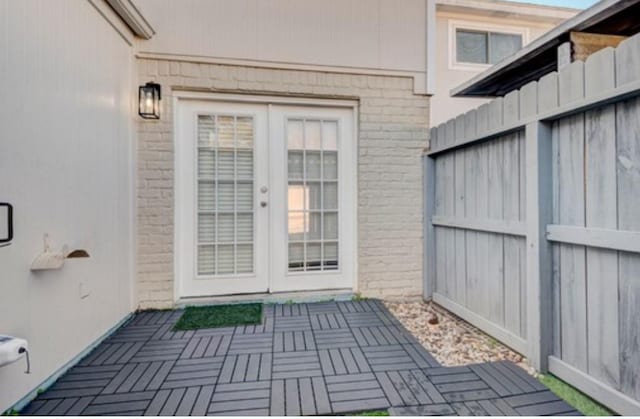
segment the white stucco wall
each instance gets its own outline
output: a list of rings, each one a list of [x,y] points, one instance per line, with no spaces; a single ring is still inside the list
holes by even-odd
[[[452,88],[456,87],[488,68],[488,65],[451,66],[451,56],[454,50],[452,44],[455,38],[450,35],[450,21],[459,22],[462,27],[466,23],[470,23],[474,27],[490,29],[491,27],[524,32],[526,34],[523,45],[532,41],[554,27],[555,23],[546,23],[538,21],[500,17],[492,17],[469,13],[461,13],[445,12],[438,10],[436,14],[436,49],[435,84],[434,95],[431,100],[431,126],[435,126],[471,109],[475,108],[488,101],[484,99],[466,98],[451,98],[449,92]]]
[[[301,69],[380,74],[415,77],[416,90],[424,89],[426,69],[426,0],[226,0],[207,1],[191,0],[134,0],[134,3],[158,32],[153,38],[140,44],[140,52],[148,58],[166,58],[166,54],[185,56],[209,57],[219,64],[247,65],[286,69]]]
[[[0,248],[0,333],[27,338],[30,344],[32,372],[26,376],[24,361],[0,368],[0,413],[11,406],[116,324],[132,311],[132,209],[134,160],[131,127],[135,110],[130,109],[134,91],[131,47],[89,1],[76,0],[0,0],[0,177],[0,200],[12,203],[15,209],[15,238],[11,246]],[[71,260],[60,270],[30,273],[30,264],[43,247],[43,233],[48,233],[56,250],[64,243],[88,250],[91,258]],[[81,287],[90,294],[81,299]]]

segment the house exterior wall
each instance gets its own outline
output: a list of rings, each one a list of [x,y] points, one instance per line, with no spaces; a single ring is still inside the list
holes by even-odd
[[[422,186],[421,153],[427,142],[429,98],[413,93],[413,80],[409,77],[382,76],[274,69],[153,59],[138,59],[139,82],[154,80],[163,86],[162,117],[160,121],[139,121],[138,126],[138,250],[138,306],[160,308],[173,306],[177,297],[174,293],[174,128],[172,98],[174,89],[304,97],[357,99],[359,103],[358,116],[358,291],[367,296],[388,297],[420,296],[422,291]]]
[[[431,104],[431,125],[434,126],[483,104],[489,100],[478,98],[454,98],[449,95],[449,91],[490,67],[490,65],[455,65],[453,54],[454,49],[452,43],[456,39],[450,34],[452,23],[458,24],[462,27],[468,24],[471,28],[476,27],[489,29],[493,27],[507,31],[512,30],[516,33],[520,31],[526,34],[523,39],[523,46],[545,33],[557,24],[553,22],[543,22],[518,18],[491,17],[469,12],[456,12],[437,10],[436,15],[436,43],[438,47],[435,53],[436,60],[435,71],[435,86]]]
[[[0,200],[14,205],[15,238],[10,246],[0,248],[0,333],[28,339],[31,358],[31,374],[25,375],[25,360],[0,368],[0,413],[38,386],[126,316],[132,310],[133,222],[132,98],[133,56],[132,47],[100,13],[108,13],[100,1],[63,1],[31,0],[27,1],[0,1],[0,104]],[[32,273],[29,265],[43,249],[43,233],[48,233],[54,250],[59,250],[63,244],[87,250],[91,258],[68,260],[61,270]]]
[[[417,91],[424,90],[426,81],[427,0],[308,0],[304,1],[292,0],[223,0],[209,1],[187,0],[176,1],[134,0],[135,4],[156,29],[156,35],[150,40],[140,44],[139,52],[146,55],[173,54],[185,57],[210,57],[222,63],[274,68],[307,69],[342,72],[380,74],[391,74],[414,77]]]

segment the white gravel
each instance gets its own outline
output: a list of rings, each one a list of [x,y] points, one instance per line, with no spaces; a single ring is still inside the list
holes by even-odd
[[[518,364],[534,376],[536,371],[528,365],[525,358],[468,323],[436,304],[421,302],[398,302],[384,301],[385,305],[440,363],[445,366],[456,366],[502,360],[509,360]],[[430,318],[433,322],[434,316],[437,317],[437,324],[430,324]]]

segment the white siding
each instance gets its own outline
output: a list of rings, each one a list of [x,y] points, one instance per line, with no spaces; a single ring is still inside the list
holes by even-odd
[[[0,368],[0,412],[8,408],[112,327],[132,310],[131,279],[132,247],[132,148],[131,123],[134,116],[130,101],[133,96],[131,48],[90,2],[75,0],[0,0],[0,175],[0,200],[14,204],[15,238],[12,246],[0,248],[0,333],[28,338],[31,350],[32,374],[24,375],[24,361]],[[55,248],[65,244],[86,249],[92,258],[69,260],[62,270],[30,273],[30,264],[43,247],[42,236],[48,232]],[[81,285],[91,293],[85,299],[80,296]]]
[[[417,77],[416,83],[424,85],[426,66],[426,0],[277,0],[220,0],[210,1],[188,0],[133,0],[158,33],[150,40],[139,44],[140,52],[185,55],[249,61],[259,66],[286,68],[293,66],[330,67],[376,70],[380,72],[401,71]]]

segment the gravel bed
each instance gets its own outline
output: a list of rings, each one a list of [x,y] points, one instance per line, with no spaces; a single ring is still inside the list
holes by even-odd
[[[384,301],[385,305],[440,363],[445,366],[456,366],[503,360],[510,360],[523,368],[530,374],[535,375],[535,370],[529,366],[525,358],[468,323],[438,305],[419,301],[415,302],[400,302]],[[437,323],[433,321],[437,318]]]

